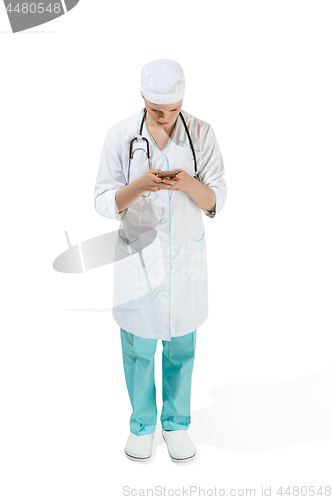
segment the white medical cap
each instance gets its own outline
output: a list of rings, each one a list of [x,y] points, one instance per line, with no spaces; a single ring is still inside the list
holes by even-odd
[[[141,90],[145,99],[150,102],[156,104],[170,104],[178,102],[183,99],[185,90],[185,78],[181,67],[176,61],[165,59],[158,59],[147,63],[141,70]]]

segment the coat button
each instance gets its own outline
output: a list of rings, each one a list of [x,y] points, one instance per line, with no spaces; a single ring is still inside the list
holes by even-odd
[[[163,296],[166,297],[170,296],[167,294],[169,293],[164,292],[163,291]]]
[[[159,221],[164,224],[166,221],[166,220],[167,219],[163,218]]]
[[[165,238],[161,238],[161,240],[164,244],[166,241],[166,239]]]
[[[165,202],[164,198],[160,198],[160,202],[163,203]]]

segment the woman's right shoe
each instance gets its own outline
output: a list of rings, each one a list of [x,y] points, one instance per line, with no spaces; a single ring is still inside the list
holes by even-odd
[[[126,445],[124,450],[127,457],[128,458],[133,461],[138,461],[142,462],[150,459],[152,454],[153,438],[155,433],[155,429],[152,434],[142,435],[143,436],[138,436],[130,432]]]

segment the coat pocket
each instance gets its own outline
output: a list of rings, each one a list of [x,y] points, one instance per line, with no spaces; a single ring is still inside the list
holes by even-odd
[[[180,145],[182,146],[181,153],[182,153],[178,159],[177,157],[177,163],[176,168],[181,168],[185,171],[192,177],[195,175],[194,159],[193,154],[191,147],[187,143],[180,141]],[[197,170],[200,169],[202,153],[197,149],[195,149],[195,154],[197,166]]]
[[[133,234],[129,236],[131,237],[127,237],[126,232],[122,229],[119,228],[118,231],[117,245],[119,250],[124,254],[128,256],[137,253],[137,249],[135,247],[135,243],[138,239],[138,236],[137,236]]]
[[[196,231],[192,231],[192,235],[190,237],[190,246],[191,252],[200,252],[205,246],[205,229],[203,226],[200,230]]]

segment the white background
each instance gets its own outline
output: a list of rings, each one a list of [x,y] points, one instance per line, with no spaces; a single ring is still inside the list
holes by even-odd
[[[124,486],[140,488],[195,486],[205,488],[256,488],[256,497],[261,497],[261,487],[272,487],[272,498],[279,486],[332,486],[333,407],[332,320],[333,247],[332,240],[332,103],[332,1],[217,1],[123,2],[82,0],[71,12],[45,25],[12,35],[4,7],[0,7],[1,81],[1,186],[2,265],[1,350],[1,497],[5,499],[97,499],[122,498]],[[128,436],[131,408],[124,379],[119,329],[110,312],[75,312],[68,309],[112,309],[112,264],[83,274],[62,274],[53,270],[53,260],[68,247],[64,231],[68,231],[72,245],[118,228],[119,223],[99,216],[94,210],[93,192],[101,150],[108,128],[144,106],[140,94],[140,67],[154,58],[173,58],[183,66],[187,84],[183,109],[212,124],[222,150],[229,192],[225,208],[213,219],[205,218],[209,272],[209,319],[199,328],[192,386],[192,422],[188,432],[197,447],[197,459],[181,466],[171,463],[158,421],[152,461],[143,465],[127,460],[123,450]],[[159,418],[161,406],[161,342],[157,342],[156,377]]]

